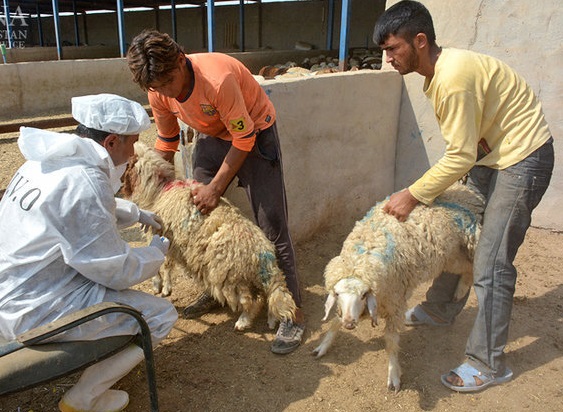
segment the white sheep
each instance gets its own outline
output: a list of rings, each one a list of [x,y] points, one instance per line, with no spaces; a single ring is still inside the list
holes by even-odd
[[[328,332],[314,352],[319,358],[325,354],[331,345],[340,326],[353,330],[366,307],[372,319],[372,325],[377,324],[377,315],[385,319],[385,342],[389,359],[387,387],[391,390],[399,391],[401,370],[398,358],[399,348],[399,331],[403,328],[407,301],[415,288],[422,283],[438,276],[443,272],[459,274],[461,279],[456,290],[456,300],[465,296],[472,283],[472,261],[480,230],[480,212],[482,208],[482,198],[460,183],[456,183],[442,194],[431,206],[419,205],[411,213],[407,220],[402,223],[382,210],[385,202],[377,203],[355,227],[344,242],[340,255],[332,259],[324,269],[325,287],[329,294],[326,300],[324,322],[336,302],[342,317],[332,319]]]
[[[160,157],[156,152],[138,141],[135,145],[135,154],[130,161],[124,176],[123,194],[145,209],[152,210],[162,219],[162,234],[170,240],[171,245],[162,269],[162,277],[153,278],[157,291],[162,290],[164,296],[171,293],[171,268],[178,269],[192,278],[221,304],[227,305],[235,312],[243,311],[235,324],[235,330],[243,330],[251,326],[253,319],[257,316],[266,300],[268,308],[268,326],[274,329],[276,321],[284,319],[293,320],[296,308],[291,292],[287,289],[285,278],[277,263],[275,248],[258,226],[242,215],[238,209],[223,198],[215,209],[207,215],[201,214],[193,203],[191,188],[196,183],[192,181],[176,180],[174,166]]]

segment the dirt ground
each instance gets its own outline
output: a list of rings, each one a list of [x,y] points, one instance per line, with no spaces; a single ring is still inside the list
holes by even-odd
[[[450,328],[406,328],[401,335],[402,390],[396,394],[386,389],[387,362],[382,335],[382,324],[373,329],[365,319],[355,331],[341,331],[329,353],[319,361],[311,355],[328,325],[322,322],[324,301],[323,270],[328,261],[338,254],[343,241],[354,224],[351,220],[329,228],[297,246],[298,269],[300,273],[307,324],[303,345],[294,353],[284,356],[273,355],[268,349],[275,333],[267,328],[265,315],[258,319],[250,332],[234,333],[235,315],[224,309],[195,320],[179,319],[170,335],[155,351],[160,408],[162,412],[211,411],[344,411],[348,412],[383,411],[563,411],[563,276],[563,234],[535,228],[530,229],[515,261],[519,274],[508,345],[506,349],[508,365],[514,370],[514,379],[509,383],[474,394],[458,394],[442,386],[439,379],[441,374],[458,365],[463,359],[465,343],[477,310],[473,291],[465,309]],[[57,401],[79,376],[73,375],[27,391],[0,398],[0,412],[57,411]],[[115,386],[130,393],[129,412],[145,412],[150,409],[144,368],[142,364]],[[4,189],[22,160],[16,145],[16,135],[0,135],[0,189]],[[178,276],[171,300],[180,312],[199,293],[190,280]],[[140,231],[132,229],[122,233],[134,245],[143,241]],[[419,286],[409,301],[413,305],[421,300],[428,284]],[[150,293],[150,282],[145,282],[140,288]]]

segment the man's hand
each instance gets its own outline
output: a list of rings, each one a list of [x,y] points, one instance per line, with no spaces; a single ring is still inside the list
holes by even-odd
[[[139,209],[139,218],[138,222],[141,224],[141,228],[142,228],[146,234],[151,227],[152,227],[155,232],[157,232],[161,229],[162,221],[160,217],[154,213],[150,211]]]
[[[207,214],[216,208],[219,203],[221,197],[234,177],[241,167],[249,153],[231,146],[219,170],[213,179],[209,184],[197,186],[192,189],[193,201],[199,211],[203,214]]]
[[[216,190],[213,182],[207,185],[201,185],[195,186],[192,190],[193,201],[195,205],[202,214],[207,214],[216,208],[220,201],[221,193],[217,190]]]
[[[410,192],[408,189],[404,189],[401,191],[393,194],[383,208],[383,211],[397,218],[400,222],[404,222],[408,217],[412,211],[419,202]]]
[[[149,245],[150,246],[156,247],[165,255],[167,254],[170,244],[170,243],[169,239],[165,237],[161,237],[157,235],[154,235]]]
[[[169,162],[173,164],[174,164],[174,158],[175,152],[173,151],[163,151],[158,149],[154,149],[156,153]]]

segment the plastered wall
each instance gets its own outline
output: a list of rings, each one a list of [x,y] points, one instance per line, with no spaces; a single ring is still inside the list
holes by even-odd
[[[563,146],[560,142],[563,130],[563,66],[563,17],[560,0],[543,0],[539,3],[526,0],[474,0],[456,1],[422,0],[433,16],[438,44],[442,46],[464,48],[494,56],[503,60],[519,72],[528,82],[542,101],[545,114],[555,141],[556,161],[554,173],[550,187],[534,214],[532,224],[539,227],[563,230],[563,215],[559,212],[563,190],[563,163],[559,160],[563,154]],[[397,158],[395,179],[397,191],[410,184],[441,157],[445,147],[431,107],[422,92],[423,78],[416,73],[404,76],[405,87],[403,91],[397,150]],[[398,0],[387,0],[387,9]],[[385,64],[383,70],[394,70]]]

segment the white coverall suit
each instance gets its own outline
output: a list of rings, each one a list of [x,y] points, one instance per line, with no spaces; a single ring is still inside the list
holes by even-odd
[[[152,246],[131,248],[120,236],[118,227],[137,222],[140,210],[133,203],[114,198],[123,169],[115,167],[107,151],[93,140],[72,135],[56,133],[23,127],[18,142],[21,151],[27,160],[11,180],[0,203],[0,336],[10,339],[33,328],[52,321],[78,310],[103,301],[115,301],[135,307],[142,312],[148,324],[155,345],[167,336],[178,317],[173,305],[167,300],[128,288],[155,275],[165,258],[159,248]],[[122,314],[109,314],[72,330],[57,340],[96,339],[108,336],[138,333],[138,324],[132,317]],[[110,379],[109,386],[127,373],[142,359],[142,351],[135,346],[134,356],[117,379]],[[110,371],[114,364],[121,353],[110,358],[106,368]],[[94,368],[105,360],[87,369]]]

